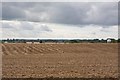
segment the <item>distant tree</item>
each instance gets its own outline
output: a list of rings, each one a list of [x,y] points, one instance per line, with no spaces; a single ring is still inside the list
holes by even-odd
[[[42,43],[42,40],[40,40],[40,43]]]
[[[104,43],[108,42],[106,40],[102,39],[101,38],[100,42]]]
[[[93,42],[98,43],[99,41],[99,39],[94,39]]]
[[[120,39],[118,39],[118,43],[120,43]]]
[[[116,43],[118,41],[114,39],[111,39],[112,44],[113,43]]]
[[[79,43],[81,41],[77,40],[71,40],[68,42],[73,43]]]

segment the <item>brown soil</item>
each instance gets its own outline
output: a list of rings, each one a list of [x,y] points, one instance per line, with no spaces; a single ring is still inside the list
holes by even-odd
[[[13,44],[7,43],[6,44],[2,44],[2,52],[3,50],[2,59],[2,70],[3,78],[28,78],[32,77],[34,78],[53,77],[63,77],[68,78],[66,77],[72,78],[76,77],[81,78],[94,78],[94,77],[98,78],[111,77],[115,78],[118,77],[118,44],[114,43],[91,43],[71,44],[31,44],[17,43]]]

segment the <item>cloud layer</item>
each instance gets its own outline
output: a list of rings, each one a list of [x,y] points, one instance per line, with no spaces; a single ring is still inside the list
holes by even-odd
[[[83,25],[87,25],[92,24],[105,26],[108,25],[117,25],[118,11],[118,3],[112,2],[104,2],[98,3],[92,2],[87,3],[81,2],[17,2],[19,3],[13,2],[4,2],[2,6],[2,16],[3,20],[22,20],[36,22],[56,23],[62,24]]]
[[[4,21],[6,20],[0,22],[1,23],[3,23],[3,26],[1,27],[3,32],[3,36],[1,37],[6,38],[79,38],[83,39],[88,38],[99,38],[99,39],[103,38],[105,39],[109,37],[117,38],[118,28],[117,26],[111,26],[103,28],[103,27],[95,25],[87,25],[83,27],[74,26],[74,25],[72,26],[59,24],[47,23],[39,23],[35,22],[19,21]],[[29,27],[25,25],[29,25],[31,27],[27,28]]]
[[[0,32],[2,35],[3,33],[2,38],[107,38],[109,37],[118,38],[118,3],[116,2],[103,2],[99,3],[91,2],[87,3],[83,2],[3,2],[2,5],[2,21],[0,21],[0,22],[2,25],[0,28]]]

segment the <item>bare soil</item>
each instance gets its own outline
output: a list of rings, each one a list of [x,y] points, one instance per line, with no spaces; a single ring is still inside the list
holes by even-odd
[[[116,43],[90,43],[70,44],[35,44],[15,43],[4,43],[6,44],[1,44],[2,48],[2,73],[3,78],[38,78],[51,77],[70,78],[75,78],[73,77],[82,78],[106,78],[104,77],[110,78],[108,77],[117,78],[118,76],[118,44]]]

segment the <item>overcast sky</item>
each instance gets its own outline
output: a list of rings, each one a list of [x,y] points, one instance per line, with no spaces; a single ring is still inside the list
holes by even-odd
[[[100,38],[98,39],[105,38],[118,38],[118,3],[116,2],[91,2],[46,2],[3,2],[2,5],[2,19],[0,22],[2,24],[0,33],[2,33],[2,38],[87,38]]]

